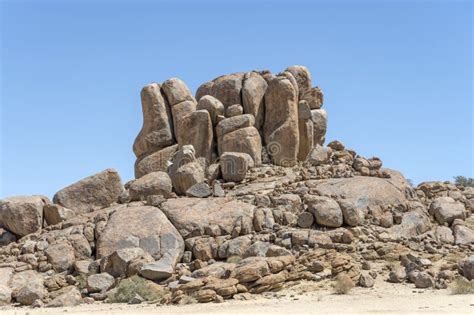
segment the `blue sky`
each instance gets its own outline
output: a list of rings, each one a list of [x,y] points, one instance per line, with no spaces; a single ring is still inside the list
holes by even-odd
[[[253,69],[269,69],[276,72],[294,64],[306,65],[312,73],[314,84],[323,88],[329,119],[327,140],[338,139],[364,156],[379,156],[387,167],[398,169],[416,183],[427,180],[450,180],[456,175],[473,176],[472,27],[473,5],[468,1],[345,1],[320,2],[286,1],[195,2],[107,1],[98,2],[80,1],[2,1],[1,6],[1,97],[0,198],[11,195],[44,194],[51,197],[58,190],[84,177],[109,167],[117,168],[124,182],[133,178],[134,156],[131,147],[142,123],[139,92],[142,86],[152,81],[161,82],[170,77],[181,77],[194,92],[199,84],[222,74]]]

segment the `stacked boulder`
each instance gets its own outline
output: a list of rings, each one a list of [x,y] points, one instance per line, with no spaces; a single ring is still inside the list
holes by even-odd
[[[194,98],[184,82],[176,78],[169,79],[161,84],[153,83],[144,87],[141,93],[143,117],[143,126],[134,143],[133,150],[137,158],[135,165],[135,177],[139,178],[151,172],[163,171],[168,172],[177,167],[169,167],[174,162],[173,157],[184,145],[192,145],[195,157],[200,160],[204,173],[208,173],[206,168],[221,160],[222,174],[225,181],[242,181],[248,168],[270,162],[275,165],[292,166],[301,161],[306,161],[314,147],[324,143],[327,123],[327,116],[325,110],[321,109],[323,102],[323,92],[317,87],[312,87],[311,76],[308,70],[302,66],[292,66],[276,76],[268,71],[253,71],[246,73],[237,73],[221,76],[200,86]],[[185,194],[187,189],[175,187],[177,194]]]

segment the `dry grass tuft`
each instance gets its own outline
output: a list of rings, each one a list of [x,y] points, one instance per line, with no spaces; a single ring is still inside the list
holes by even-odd
[[[472,283],[468,280],[463,277],[457,277],[452,283],[450,286],[451,294],[457,295],[464,294],[470,294],[474,293],[474,284]]]
[[[333,285],[334,293],[337,294],[348,294],[351,289],[354,288],[355,284],[354,283],[350,277],[344,274],[339,274],[336,278],[334,283]]]

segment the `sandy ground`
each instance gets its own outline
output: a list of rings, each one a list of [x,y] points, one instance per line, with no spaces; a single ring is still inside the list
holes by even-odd
[[[41,314],[158,314],[217,314],[221,315],[232,314],[369,314],[474,314],[474,295],[451,295],[449,290],[420,290],[407,285],[391,284],[378,279],[375,289],[354,288],[348,295],[334,295],[330,290],[318,288],[319,284],[303,283],[290,289],[284,290],[270,296],[259,296],[255,299],[247,301],[238,301],[230,300],[220,304],[213,303],[176,306],[109,304],[101,304],[83,305],[71,308],[44,308],[40,309],[22,308],[0,308],[0,314],[32,315]]]

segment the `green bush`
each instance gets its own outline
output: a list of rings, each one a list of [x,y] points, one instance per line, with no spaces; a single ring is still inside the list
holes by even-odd
[[[468,280],[462,277],[459,277],[454,280],[450,286],[451,293],[456,295],[463,294],[469,294],[474,293],[474,284],[473,284]]]
[[[153,282],[135,275],[127,279],[123,279],[116,288],[115,293],[110,296],[108,301],[111,303],[126,303],[130,301],[136,294],[140,295],[143,299],[147,301],[151,301],[160,300],[164,298],[167,292],[164,288]]]

